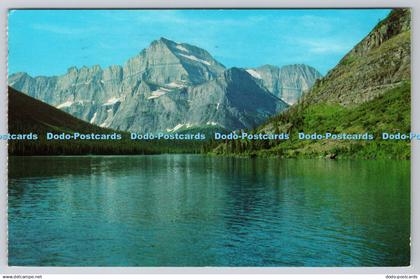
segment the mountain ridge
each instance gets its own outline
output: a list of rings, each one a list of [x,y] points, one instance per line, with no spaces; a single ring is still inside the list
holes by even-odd
[[[284,101],[266,94],[267,89],[261,82],[250,75],[241,77],[240,82],[256,83],[254,94],[263,99],[259,104],[264,107],[251,107],[252,116],[243,109],[250,104],[235,102],[241,107],[230,106],[235,103],[229,96],[239,96],[226,88],[218,88],[219,98],[212,97],[214,81],[232,70],[227,69],[205,50],[187,43],[179,43],[163,38],[152,41],[149,47],[144,49],[121,66],[116,65],[103,68],[97,65],[90,67],[69,67],[65,75],[48,77],[42,76],[32,77],[25,73],[17,73],[9,76],[9,85],[18,90],[67,112],[85,121],[104,127],[140,132],[152,132],[169,130],[179,125],[202,126],[212,122],[228,130],[252,128],[261,123],[270,116],[289,107]],[[195,87],[199,87],[208,94],[200,94],[201,100],[194,100]],[[206,114],[202,115],[192,104],[205,108]],[[228,119],[224,120],[216,115],[228,115]],[[257,121],[249,121],[253,116]],[[275,103],[273,111],[271,102]],[[232,86],[238,90],[240,86]],[[222,114],[219,110],[225,110]]]
[[[56,155],[88,155],[92,154],[99,155],[159,154],[164,153],[199,153],[209,143],[195,140],[177,141],[169,140],[135,141],[131,140],[129,133],[100,127],[90,124],[54,107],[9,87],[8,92],[8,133],[16,135],[33,135],[34,140],[9,140],[8,145],[8,149],[9,155],[25,156],[28,155],[43,155],[47,156]],[[77,133],[86,134],[121,135],[121,139],[115,140],[81,140],[77,139],[67,140],[46,140],[46,133],[52,133],[58,135],[65,133],[70,134]],[[34,134],[38,135],[35,141]]]
[[[310,94],[306,94],[303,99],[305,102],[314,103],[335,103],[346,106],[355,106],[367,101],[371,100],[387,91],[400,85],[402,81],[411,79],[410,62],[411,45],[410,30],[411,15],[409,9],[393,9],[387,17],[375,26],[371,32],[350,51],[345,55],[335,67],[328,72],[326,76],[316,82],[311,90]]]
[[[259,67],[249,69],[254,77],[260,81],[270,92],[290,105],[295,104],[305,92],[309,90],[315,82],[323,76],[313,67],[303,64],[295,64],[285,65],[280,67],[268,64],[266,64]]]

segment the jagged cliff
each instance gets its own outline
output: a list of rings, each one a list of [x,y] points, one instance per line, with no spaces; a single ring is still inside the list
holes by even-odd
[[[273,94],[283,100],[290,105],[294,104],[299,100],[303,93],[308,91],[312,86],[316,80],[322,78],[322,76],[315,68],[302,64],[298,64],[294,65],[289,65],[281,67],[270,65],[265,65],[257,68],[249,69],[247,71]]]
[[[370,100],[399,85],[405,80],[410,80],[410,49],[411,45],[410,36],[410,10],[406,9],[394,9],[387,18],[382,21],[359,43],[347,54],[341,60],[336,67],[331,70],[325,77],[319,80],[305,98],[306,101],[312,103],[337,103],[346,106],[354,106]]]
[[[184,43],[178,43],[162,38],[152,42],[150,46],[128,61],[122,66],[113,66],[103,69],[99,66],[77,68],[71,66],[65,75],[50,77],[32,77],[25,73],[12,74],[9,78],[9,85],[18,90],[67,112],[85,121],[104,127],[137,132],[176,131],[177,129],[204,126],[220,127],[229,130],[252,128],[260,124],[270,116],[287,108],[291,100],[287,94],[280,92],[281,84],[296,87],[292,93],[295,99],[311,86],[319,75],[314,69],[304,65],[285,67],[281,69],[271,66],[279,71],[269,79],[273,86],[261,79],[255,78],[254,72],[235,68],[227,69],[203,49]],[[262,76],[266,76],[261,69]]]

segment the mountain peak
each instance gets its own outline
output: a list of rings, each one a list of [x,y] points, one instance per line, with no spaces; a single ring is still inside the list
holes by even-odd
[[[305,91],[309,90],[315,82],[315,81],[323,76],[314,68],[305,64],[297,64],[287,65],[280,67],[268,64],[264,65],[256,68],[250,68],[246,70],[250,75],[270,91],[270,92],[290,105],[296,103]]]
[[[234,67],[230,67],[232,68],[227,69],[224,73],[225,78],[229,80],[236,80],[247,79],[250,74],[252,76],[248,71],[242,68]]]
[[[170,130],[183,125],[217,125],[228,129],[251,128],[261,123],[268,117],[286,108],[288,105],[262,83],[264,75],[259,75],[256,70],[233,67],[227,70],[204,49],[187,43],[179,43],[162,37],[155,40],[137,55],[131,58],[122,66],[111,66],[103,69],[98,65],[78,68],[74,67],[69,68],[66,74],[54,77],[31,77],[23,74],[11,76],[8,81],[11,86],[90,123],[121,130],[151,132]],[[312,77],[301,70],[297,71],[295,80],[303,84]],[[272,80],[278,81],[278,66],[276,75],[272,74]]]
[[[160,37],[160,38],[154,41],[154,42],[168,44],[172,44],[170,43],[174,44],[175,42],[171,40],[164,37]]]
[[[24,72],[18,72],[14,73],[9,76],[9,78],[12,77],[19,78],[26,77],[30,77],[28,73]]]

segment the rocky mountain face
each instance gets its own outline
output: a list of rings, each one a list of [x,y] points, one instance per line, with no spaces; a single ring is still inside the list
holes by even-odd
[[[9,76],[9,85],[15,89],[67,112],[78,118],[99,126],[128,131],[142,132],[175,131],[179,129],[201,126],[217,126],[230,130],[256,127],[271,115],[286,109],[295,97],[290,97],[279,84],[293,85],[305,90],[313,83],[315,75],[312,68],[303,65],[289,66],[288,75],[280,74],[282,67],[278,72],[271,75],[265,73],[264,69],[271,66],[265,66],[253,71],[235,68],[227,69],[203,49],[187,44],[175,42],[162,38],[152,42],[150,46],[128,61],[122,66],[111,66],[103,69],[99,66],[77,68],[73,67],[69,68],[66,74],[60,76],[46,77],[42,76],[32,77],[25,73],[17,73]],[[261,76],[267,77],[267,81],[255,77],[254,71],[261,71]],[[288,81],[284,83],[278,80],[287,76]]]
[[[299,100],[303,93],[307,91],[312,87],[316,80],[322,78],[322,75],[314,68],[307,65],[299,64],[294,65],[289,65],[281,67],[266,65],[256,68],[246,70],[273,94],[283,100],[290,105],[294,104]]]
[[[312,103],[330,103],[351,107],[365,102],[371,100],[389,90],[398,86],[403,82],[411,79],[410,72],[410,49],[411,45],[410,34],[410,9],[394,9],[387,18],[382,21],[359,43],[347,54],[343,58],[336,67],[331,70],[324,78],[316,82],[310,93],[305,98],[306,101]]]

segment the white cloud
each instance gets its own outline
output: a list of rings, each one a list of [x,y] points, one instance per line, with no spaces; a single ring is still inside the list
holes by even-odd
[[[301,24],[302,28],[310,28],[318,31],[319,32],[330,32],[334,30],[336,26],[338,26],[342,20],[342,19],[335,17],[327,17],[312,15],[303,15],[305,16],[300,16],[296,18],[296,21]]]
[[[43,24],[35,23],[37,24],[32,24],[32,29],[37,30],[43,31],[56,34],[65,35],[74,35],[85,34],[94,31],[94,29],[92,28],[79,28],[63,26],[52,24]]]
[[[198,25],[208,27],[215,25],[219,27],[234,26],[244,26],[251,25],[257,22],[264,20],[265,16],[252,16],[246,17],[240,20],[235,19],[223,18],[215,16],[214,19],[203,18],[199,19],[195,17],[191,17],[174,10],[149,10],[140,12],[134,11],[128,13],[125,11],[118,12],[114,11],[109,11],[103,14],[110,19],[121,22],[135,24],[181,24],[187,26],[193,25],[196,26]]]
[[[353,46],[347,42],[341,40],[336,40],[328,38],[329,39],[321,38],[315,38],[313,39],[302,39],[297,41],[296,43],[309,52],[315,54],[343,54],[349,50]]]

